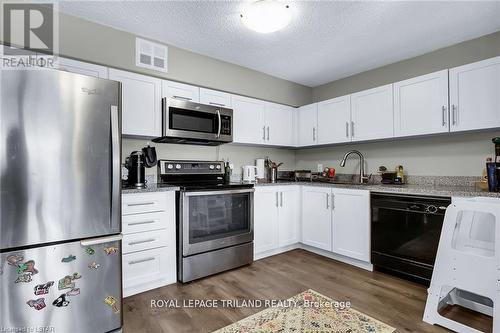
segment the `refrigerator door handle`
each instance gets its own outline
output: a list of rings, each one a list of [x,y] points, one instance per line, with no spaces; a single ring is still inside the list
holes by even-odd
[[[120,186],[121,188],[120,179],[120,132],[119,115],[118,106],[112,105],[110,110],[111,122],[111,126],[112,156],[111,161],[112,165],[111,188],[111,211],[110,228],[114,231],[120,231],[120,222],[121,218],[120,205]]]
[[[106,237],[102,237],[90,239],[82,240],[81,239],[80,244],[83,246],[90,246],[95,245],[112,242],[119,241],[121,241],[123,237],[120,233],[119,235],[117,235]]]

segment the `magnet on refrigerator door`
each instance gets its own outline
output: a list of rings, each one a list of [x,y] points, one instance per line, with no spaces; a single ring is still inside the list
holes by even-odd
[[[93,269],[96,270],[101,267],[101,265],[97,263],[94,261],[95,262],[91,262],[88,266],[89,269]]]
[[[94,255],[95,251],[92,247],[87,247],[85,250],[85,252],[89,255]]]
[[[112,255],[117,253],[118,252],[118,248],[113,246],[109,247],[105,247],[104,250],[107,255]]]
[[[19,275],[15,281],[15,283],[28,283],[32,281],[32,275],[30,274],[21,274],[23,275]]]
[[[76,296],[80,294],[80,288],[74,288],[72,289],[65,294],[67,296]]]
[[[34,294],[37,295],[41,295],[48,294],[49,292],[50,287],[54,285],[54,281],[49,281],[48,283],[36,285],[34,288]]]
[[[61,294],[57,299],[53,301],[52,305],[56,306],[57,307],[64,307],[68,306],[70,302],[67,300],[66,299],[66,294]]]
[[[18,265],[18,269],[17,270],[18,274],[29,273],[32,275],[34,275],[38,273],[38,270],[34,268],[35,264],[35,261],[33,260],[29,260],[25,262]]]
[[[7,257],[7,261],[9,265],[13,266],[18,267],[18,266],[24,259],[24,257],[22,255],[18,254],[12,254]]]
[[[68,256],[61,259],[61,262],[66,263],[68,263],[74,260],[76,260],[76,256],[70,254],[69,256],[68,254]]]
[[[114,313],[119,313],[119,310],[116,299],[112,296],[108,296],[104,299],[104,303],[111,307]]]
[[[39,311],[46,307],[46,305],[44,299],[45,298],[39,298],[35,300],[30,300],[26,302],[26,304],[35,309]]]

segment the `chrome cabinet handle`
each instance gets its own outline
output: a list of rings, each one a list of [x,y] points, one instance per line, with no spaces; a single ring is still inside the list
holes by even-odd
[[[456,105],[453,104],[452,107],[452,125],[457,125],[457,109]]]
[[[133,242],[129,242],[128,245],[131,246],[137,245],[140,244],[152,242],[156,240],[157,239],[151,238],[150,239],[142,240]]]
[[[279,200],[278,196],[279,196],[278,192],[276,192],[276,207],[279,207],[279,203],[278,200]]]
[[[268,125],[267,128],[267,141],[269,141],[269,137],[270,135],[269,132],[270,134],[270,129]]]
[[[335,196],[336,195],[332,194],[331,199],[331,209],[334,210],[335,208]]]
[[[119,112],[118,106],[112,105],[110,109],[111,137],[111,161],[112,165],[111,194],[111,208],[110,229],[116,231],[120,230],[121,217],[119,213],[121,180],[120,179],[120,150],[121,152],[120,143],[121,133],[120,129]]]
[[[329,203],[330,197],[329,199],[329,195],[327,192],[326,197],[326,208],[327,210],[330,209]]]
[[[316,141],[316,129],[317,128],[313,127],[313,141]]]
[[[153,202],[143,202],[141,203],[131,203],[127,204],[128,207],[141,206],[149,205],[153,205],[155,203]]]
[[[151,261],[157,259],[154,257],[148,257],[150,258],[146,258],[133,261],[129,261],[128,264],[131,265],[132,265],[145,262]]]
[[[140,225],[147,224],[155,223],[157,221],[151,220],[149,221],[144,221],[134,222],[126,223],[130,226]]]
[[[220,106],[221,107],[225,107],[225,104],[217,103],[213,102],[209,102],[210,105]]]
[[[351,121],[351,137],[355,138],[353,137],[355,136],[354,132],[355,134],[354,128],[355,124],[354,121]]]
[[[346,128],[345,126],[346,132],[346,138],[349,138],[349,124],[350,123],[346,122]]]
[[[280,206],[283,207],[283,192],[280,192]]]
[[[221,134],[221,117],[220,110],[217,109],[216,112],[218,120],[218,128],[216,138],[220,138]]]
[[[443,127],[446,126],[447,122],[446,111],[446,106],[442,106],[442,125]]]
[[[190,101],[193,99],[191,98],[186,97],[175,95],[173,95],[172,98],[183,100]]]
[[[266,140],[266,126],[263,126],[263,140]]]

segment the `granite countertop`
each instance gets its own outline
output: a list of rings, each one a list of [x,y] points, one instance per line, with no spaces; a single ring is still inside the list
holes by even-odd
[[[304,182],[280,181],[276,183],[257,183],[256,186],[269,186],[292,185],[301,185],[325,187],[368,190],[372,192],[385,193],[397,193],[415,195],[424,195],[446,197],[495,197],[500,198],[500,193],[494,192],[488,192],[474,186],[461,186],[439,185],[394,185],[372,184],[363,185],[357,184],[340,184],[324,182]]]
[[[414,195],[422,195],[446,197],[495,197],[500,198],[500,193],[490,192],[484,191],[477,187],[471,186],[432,185],[428,184],[422,185],[394,185],[372,184],[363,185],[357,184],[343,184],[323,182],[305,182],[283,181],[279,181],[276,183],[256,183],[255,187],[268,186],[303,185],[312,186],[336,188],[355,189],[368,190],[372,192],[385,193],[396,193]],[[177,186],[162,185],[160,186],[155,183],[150,183],[145,189],[122,189],[122,194],[157,192],[170,191],[177,191],[181,188]]]
[[[177,186],[165,185],[166,184],[159,185],[155,183],[148,183],[148,185],[144,188],[122,188],[122,194],[129,194],[142,193],[155,192],[176,191],[180,190],[181,189]]]

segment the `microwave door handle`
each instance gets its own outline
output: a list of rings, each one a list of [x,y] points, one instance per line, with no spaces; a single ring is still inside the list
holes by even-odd
[[[168,109],[167,102],[167,98],[165,97],[163,98],[162,99],[162,135],[164,135],[165,136],[167,132],[167,118],[168,120],[167,113]]]
[[[220,138],[221,134],[221,116],[219,108],[218,110],[217,108],[216,112],[218,120],[218,128],[216,138]]]

